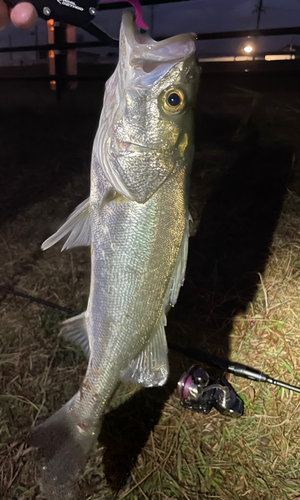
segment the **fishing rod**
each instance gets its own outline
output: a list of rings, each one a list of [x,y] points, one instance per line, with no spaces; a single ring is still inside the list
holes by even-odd
[[[300,387],[295,386],[273,378],[261,371],[240,363],[231,361],[232,360],[217,357],[199,349],[178,347],[174,344],[169,342],[168,344],[170,349],[180,352],[191,358],[204,363],[212,367],[235,375],[236,376],[262,383],[269,383],[295,392],[300,393]]]
[[[222,414],[236,419],[244,414],[244,404],[242,400],[225,377],[225,373],[231,373],[236,376],[262,383],[268,383],[300,394],[300,387],[295,386],[274,378],[257,369],[248,366],[228,359],[220,358],[198,349],[181,347],[169,341],[168,344],[169,349],[180,353],[199,362],[222,371],[222,376],[215,378],[211,377],[200,365],[194,365],[180,377],[177,386],[178,393],[180,400],[182,406],[198,412],[209,413],[213,407]],[[8,288],[4,286],[0,286],[0,291],[27,299],[45,306],[57,309],[65,312],[69,314],[75,314],[75,311],[45,300]]]
[[[216,368],[222,371],[222,375],[217,378],[210,377],[208,373],[199,365],[194,365],[186,372],[181,377],[178,382],[177,388],[180,401],[182,406],[198,412],[209,413],[213,406],[222,414],[234,418],[242,416],[244,412],[244,404],[242,400],[225,377],[225,373],[231,373],[236,376],[262,383],[268,383],[300,394],[300,387],[295,386],[274,378],[261,371],[240,363],[231,360],[219,358],[200,350],[188,348],[179,348],[173,344],[169,344],[170,348],[186,355],[211,367]]]
[[[0,286],[0,290],[4,293],[9,294],[30,300],[31,302],[35,302],[48,307],[54,308],[67,313],[70,314],[74,314],[76,313],[72,310],[54,303],[35,297],[31,295],[8,288],[4,286]]]

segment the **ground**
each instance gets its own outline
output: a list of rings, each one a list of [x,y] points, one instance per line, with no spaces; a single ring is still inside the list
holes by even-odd
[[[197,105],[196,150],[192,176],[190,206],[193,222],[186,281],[177,304],[168,317],[167,337],[170,343],[170,378],[165,388],[136,390],[134,386],[122,385],[104,422],[97,449],[93,452],[80,484],[79,500],[194,500],[198,499],[295,500],[300,497],[300,476],[298,464],[300,434],[299,395],[276,387],[230,376],[229,380],[245,403],[244,417],[230,420],[213,410],[207,415],[183,409],[177,397],[176,384],[181,374],[195,362],[201,350],[247,364],[294,385],[300,385],[299,302],[300,276],[300,194],[298,153],[300,132],[299,75],[281,74],[267,75],[204,75]],[[89,155],[101,108],[103,82],[80,82],[79,88],[57,105],[45,82],[0,83],[1,128],[0,141],[1,209],[0,216],[0,299],[1,317],[0,358],[0,498],[22,500],[41,499],[38,482],[41,459],[27,441],[32,426],[48,417],[75,393],[85,373],[86,362],[80,350],[58,338],[59,323],[72,314],[11,294],[18,291],[79,313],[85,309],[89,291],[89,249],[81,248],[61,253],[59,246],[42,253],[39,246],[89,193]],[[177,350],[191,349],[193,355],[190,359]]]

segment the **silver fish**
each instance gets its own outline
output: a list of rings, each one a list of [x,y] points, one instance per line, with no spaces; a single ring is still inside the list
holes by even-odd
[[[166,313],[169,306],[175,304],[184,278],[189,236],[188,181],[193,154],[193,113],[199,73],[195,57],[195,36],[191,34],[179,35],[157,43],[147,34],[141,34],[135,25],[133,12],[124,12],[120,34],[120,53],[117,68],[106,84],[103,108],[93,148],[90,197],[78,207],[60,229],[41,246],[45,250],[68,234],[63,250],[79,245],[91,245],[91,283],[87,311],[64,322],[60,334],[81,346],[89,360],[86,375],[81,388],[71,400],[45,422],[34,430],[32,442],[45,450],[48,461],[43,470],[42,478],[44,491],[54,496],[74,482],[84,467],[89,452],[96,441],[104,413],[120,380],[135,382],[147,387],[165,384],[168,376],[167,344],[165,335]]]

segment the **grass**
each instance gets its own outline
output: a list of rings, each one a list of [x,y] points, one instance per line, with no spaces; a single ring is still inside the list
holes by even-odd
[[[299,299],[300,257],[300,199],[297,151],[299,136],[299,113],[290,111],[300,97],[270,90],[262,94],[255,89],[255,106],[251,92],[239,93],[239,89],[214,88],[204,82],[200,101],[201,119],[197,126],[199,136],[192,182],[191,207],[195,226],[186,281],[177,306],[169,315],[168,338],[183,346],[190,345],[217,354],[229,354],[232,359],[260,369],[275,378],[300,386]],[[259,384],[230,375],[229,380],[245,402],[245,415],[237,420],[225,418],[214,410],[208,415],[194,413],[181,407],[176,394],[176,382],[183,371],[195,361],[170,350],[171,377],[164,388],[139,390],[131,385],[121,385],[104,422],[97,447],[92,454],[79,485],[81,500],[195,500],[202,499],[237,500],[295,500],[300,498],[299,449],[300,438],[299,395],[267,384]],[[0,291],[1,316],[0,361],[0,497],[6,500],[41,500],[38,484],[40,459],[27,442],[31,427],[49,416],[75,393],[85,373],[86,362],[80,350],[58,338],[59,325],[68,314]],[[80,117],[84,92],[78,95],[78,108],[73,106],[71,121],[66,110],[50,109],[50,117],[58,130],[49,129],[56,141],[55,156],[58,163],[60,148],[66,165],[51,164],[51,152],[43,157],[44,145],[35,153],[41,159],[43,169],[67,170],[52,184],[34,169],[38,158],[33,158],[31,178],[37,182],[34,196],[30,198],[30,187],[18,179],[18,192],[13,182],[13,172],[8,173],[11,186],[5,194],[6,216],[0,220],[0,284],[80,312],[86,307],[89,287],[89,250],[84,248],[62,253],[58,247],[43,253],[39,245],[88,193],[88,155],[89,133],[80,144],[82,122],[75,124],[74,115]],[[2,164],[9,159],[10,135],[2,144]],[[291,176],[291,154],[279,155],[286,148],[296,150]],[[19,170],[16,154],[9,168]],[[14,196],[23,190],[19,208]],[[76,168],[72,169],[72,153],[76,160]],[[89,94],[91,109],[96,105]]]

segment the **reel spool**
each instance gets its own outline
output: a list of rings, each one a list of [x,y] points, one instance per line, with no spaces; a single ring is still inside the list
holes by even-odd
[[[180,400],[182,406],[191,410],[208,414],[213,407],[223,415],[233,418],[238,418],[243,415],[244,409],[244,405],[242,400],[237,394],[229,382],[223,377],[215,379],[209,376],[207,372],[198,365],[193,365],[188,371],[183,374],[178,382],[178,393]]]

